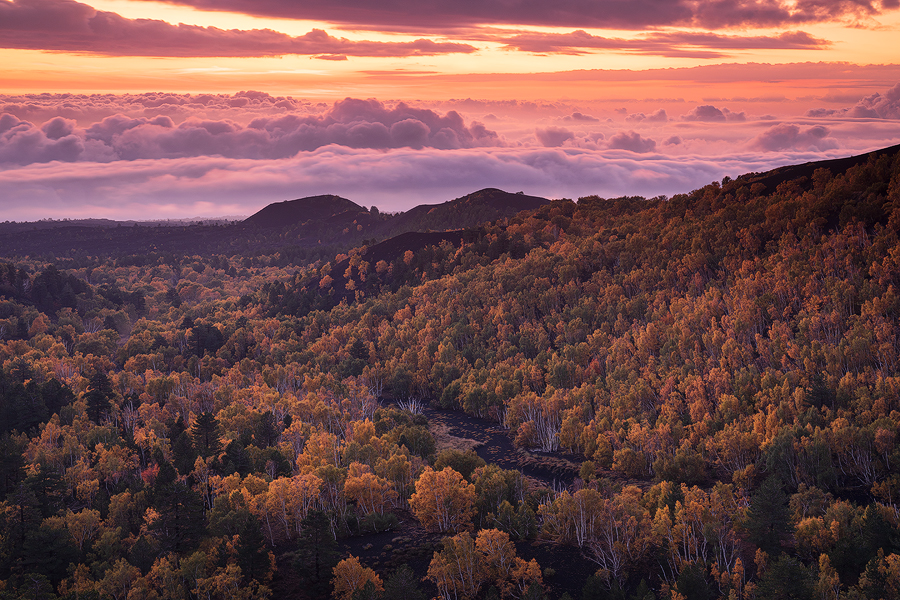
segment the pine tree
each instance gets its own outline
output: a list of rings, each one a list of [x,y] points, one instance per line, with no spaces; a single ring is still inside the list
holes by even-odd
[[[751,541],[771,556],[780,552],[780,541],[788,526],[787,498],[782,488],[782,481],[774,475],[767,478],[752,497],[745,525],[750,534]]]
[[[99,424],[102,417],[110,410],[111,406],[110,399],[113,395],[113,391],[109,380],[105,372],[97,368],[91,376],[85,396],[88,417],[94,422]]]
[[[295,567],[307,583],[307,589],[313,598],[328,598],[330,594],[332,569],[338,562],[338,556],[335,540],[332,534],[330,521],[326,513],[322,511],[314,510],[309,513],[302,523],[302,535],[299,541],[296,553]]]
[[[195,446],[199,455],[205,459],[211,456],[217,456],[222,450],[221,435],[218,422],[211,412],[204,412],[199,415],[195,421],[191,431]]]
[[[269,554],[265,547],[265,540],[262,534],[259,521],[254,515],[242,525],[235,548],[237,555],[237,561],[243,576],[243,582],[246,586],[253,579],[261,581],[267,578],[270,566]]]

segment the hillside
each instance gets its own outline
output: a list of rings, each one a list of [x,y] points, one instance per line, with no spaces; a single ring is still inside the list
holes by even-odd
[[[438,231],[471,228],[483,223],[493,222],[498,219],[511,217],[524,210],[534,210],[550,202],[549,199],[517,193],[510,193],[494,188],[487,188],[450,201],[433,205],[421,205],[402,213],[383,226],[384,233],[392,235],[409,231]]]
[[[249,598],[329,599],[342,580],[364,598],[367,579],[387,597],[440,597],[468,576],[471,598],[774,600],[778,598],[887,600],[900,590],[900,191],[900,156],[896,148],[855,159],[716,182],[676,197],[559,200],[469,229],[410,233],[325,254],[309,264],[285,263],[280,253],[74,257],[53,262],[36,257],[0,263],[0,597],[63,596],[220,597],[235,589]]]
[[[280,253],[284,261],[302,265],[352,248],[367,240],[383,240],[408,232],[443,231],[473,227],[548,203],[546,199],[488,189],[440,204],[418,206],[404,213],[386,214],[364,208],[349,200],[333,195],[322,195],[270,204],[240,223],[225,223],[213,220],[191,224],[120,222],[104,220],[48,221],[32,223],[0,223],[0,256],[118,256],[178,254],[192,256],[233,255],[254,256]]]
[[[344,214],[356,215],[369,212],[362,207],[347,199],[333,195],[320,195],[281,202],[268,205],[242,222],[243,225],[253,227],[278,228],[289,227],[314,221],[323,221],[336,216]]]

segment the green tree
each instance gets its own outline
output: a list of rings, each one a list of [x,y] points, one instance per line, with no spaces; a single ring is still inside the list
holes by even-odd
[[[809,570],[795,558],[782,555],[771,562],[767,567],[757,586],[756,600],[813,600],[814,596],[813,577]]]
[[[113,397],[113,391],[108,377],[105,372],[98,368],[92,374],[85,394],[85,398],[87,405],[87,413],[89,418],[94,422],[99,424],[102,418],[107,414],[111,407],[110,399]]]
[[[773,475],[767,478],[752,497],[744,526],[749,533],[750,540],[760,548],[771,555],[780,553],[780,542],[787,530],[789,522],[787,502],[787,497],[782,488],[782,482],[777,476]]]
[[[335,540],[332,534],[330,520],[324,511],[313,510],[302,520],[302,533],[298,542],[298,549],[294,554],[294,566],[307,585],[306,589],[313,598],[329,598],[331,591],[331,581],[333,568],[338,562],[338,555]]]
[[[404,564],[396,568],[387,579],[384,585],[384,598],[402,598],[406,600],[426,600],[426,596],[417,585],[418,578],[408,565]]]
[[[268,552],[265,547],[265,540],[260,528],[260,524],[257,518],[251,514],[251,518],[247,519],[241,528],[235,548],[237,555],[237,562],[241,569],[244,584],[246,585],[252,580],[263,581],[268,578],[271,565]]]
[[[200,456],[205,459],[211,456],[216,456],[222,451],[221,434],[218,421],[211,412],[203,412],[196,419],[191,431],[196,449]]]

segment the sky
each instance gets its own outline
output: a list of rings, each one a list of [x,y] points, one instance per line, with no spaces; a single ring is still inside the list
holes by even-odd
[[[249,215],[270,203],[317,194],[336,194],[385,211],[406,210],[418,204],[443,202],[488,186],[553,198],[671,195],[691,191],[715,180],[784,165],[852,155],[900,143],[900,0],[379,0],[86,0],[0,0],[0,220],[26,221],[69,218],[156,219]]]

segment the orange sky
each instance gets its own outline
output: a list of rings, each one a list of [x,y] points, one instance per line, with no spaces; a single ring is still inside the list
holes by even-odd
[[[344,161],[403,165],[393,158],[462,161],[475,154],[497,158],[497,173],[474,175],[471,184],[451,174],[433,193],[452,194],[479,183],[533,176],[538,193],[572,197],[580,193],[670,193],[746,167],[755,169],[757,156],[772,165],[808,158],[844,155],[900,142],[900,13],[890,0],[843,2],[760,0],[557,0],[553,3],[513,0],[389,0],[375,4],[367,0],[175,0],[166,3],[139,0],[0,0],[0,190],[11,213],[26,218],[90,212],[125,215],[111,182],[127,171],[135,203],[150,189],[171,197],[165,185],[186,189],[189,179],[142,175],[151,161],[225,159],[243,161],[226,167],[272,177],[268,194],[294,195],[287,163],[334,146],[362,154],[333,156],[335,168]],[[223,214],[214,185],[193,204],[168,206],[167,216],[186,211]],[[95,179],[71,178],[68,162],[98,164]],[[305,176],[295,194],[336,185],[324,172],[318,179]],[[686,180],[666,165],[672,158],[698,166]],[[262,194],[229,204],[228,212],[270,201]],[[427,190],[398,174],[408,198],[418,198]],[[613,165],[621,153],[634,165],[578,171],[588,164]],[[345,98],[377,99],[374,105],[335,104]],[[105,196],[98,205],[82,203],[88,189]],[[257,90],[266,96],[234,97],[240,90]],[[529,159],[532,150],[557,154]]]
[[[345,55],[347,60],[322,60],[317,53],[242,57],[228,56],[229,41],[223,38],[218,53],[213,35],[204,41],[209,56],[193,57],[190,40],[177,56],[162,47],[170,41],[164,33],[157,48],[148,47],[154,38],[136,39],[133,46],[118,42],[110,50],[92,42],[79,20],[71,18],[59,25],[45,24],[46,31],[13,22],[29,41],[21,44],[7,30],[0,38],[0,79],[4,92],[136,92],[161,90],[179,92],[232,92],[241,89],[262,89],[274,94],[328,98],[351,96],[439,99],[457,95],[463,90],[475,97],[555,100],[561,98],[591,99],[610,94],[574,77],[561,79],[548,89],[542,79],[530,80],[527,74],[592,70],[642,70],[730,63],[763,63],[846,62],[857,65],[898,63],[900,11],[892,10],[869,15],[840,14],[833,17],[781,24],[744,22],[725,27],[687,26],[683,23],[642,29],[608,29],[492,23],[441,32],[422,24],[406,33],[385,31],[377,23],[352,25],[318,20],[263,17],[233,12],[210,12],[178,4],[133,0],[91,0],[81,6],[117,16],[129,25],[153,20],[174,25],[182,24],[227,31],[269,30],[296,37],[317,29],[351,42],[393,44],[423,40],[472,46],[474,52],[400,56]],[[615,41],[596,48],[574,46],[543,52],[509,48],[509,39],[523,35],[568,35],[579,30],[592,37]],[[804,83],[755,81],[743,82],[748,96],[763,87],[784,85],[790,92],[808,87]],[[59,28],[73,32],[66,48],[42,49],[48,39],[59,39]],[[651,79],[641,87],[648,97],[663,96],[666,86]],[[787,33],[802,34],[819,43],[779,43],[776,38]],[[33,0],[0,0],[0,7],[6,5],[23,11]],[[481,74],[518,74],[498,85]],[[699,45],[694,41],[678,42],[685,35],[715,36]],[[855,83],[837,77],[835,85],[847,88]],[[641,43],[661,34],[668,37],[660,43]],[[53,0],[61,4],[78,4],[68,0]]]

